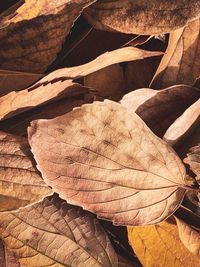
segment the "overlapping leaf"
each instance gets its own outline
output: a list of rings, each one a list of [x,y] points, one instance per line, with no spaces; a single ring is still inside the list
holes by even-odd
[[[51,189],[46,185],[38,172],[34,167],[33,158],[30,151],[30,148],[26,139],[0,132],[0,211],[8,211],[20,208],[31,204],[41,200],[52,193]]]
[[[52,120],[40,120],[32,122],[29,132],[29,140],[38,168],[41,172],[46,183],[68,201],[96,213],[100,217],[111,220],[116,224],[140,225],[157,223],[169,216],[180,204],[185,193],[185,170],[183,165],[172,149],[164,142],[153,134],[145,124],[136,114],[129,112],[119,104],[111,101],[102,102],[97,102],[77,108],[67,114]]]
[[[72,266],[83,267],[87,266],[104,267],[117,267],[117,257],[111,246],[108,238],[95,217],[91,214],[80,209],[80,208],[69,205],[57,197],[53,196],[38,203],[30,207],[25,208],[21,211],[2,214],[0,218],[0,235],[9,249],[13,251],[21,266],[37,267],[50,266],[57,267]]]
[[[95,27],[99,29],[108,30],[115,30],[128,33],[134,33],[146,35],[147,34],[152,34],[165,33],[182,27],[188,23],[188,21],[192,20],[200,15],[200,4],[198,0],[190,0],[190,3],[186,0],[167,0],[163,1],[157,0],[152,0],[150,1],[146,0],[140,1],[142,0],[99,0],[89,8],[85,10],[85,16],[90,23]]]
[[[190,147],[190,152],[188,153],[186,158],[184,160],[185,163],[189,164],[189,165],[191,169],[196,175],[198,180],[200,180],[200,144],[199,144],[195,146],[191,148]]]
[[[55,59],[57,54],[60,50],[63,43],[73,24],[84,8],[95,1],[93,0],[76,0],[72,1],[68,0],[55,0],[51,1],[43,0],[28,0],[15,10],[11,9],[11,13],[6,12],[6,15],[1,15],[0,26],[0,68],[12,70],[33,72],[40,73],[44,72],[47,68]]]

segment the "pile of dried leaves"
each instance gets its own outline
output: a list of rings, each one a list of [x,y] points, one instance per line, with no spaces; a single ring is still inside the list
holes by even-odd
[[[0,3],[0,167],[0,267],[42,267],[47,266],[100,267],[184,267],[200,267],[200,79],[200,0],[194,0],[53,0],[8,0]]]

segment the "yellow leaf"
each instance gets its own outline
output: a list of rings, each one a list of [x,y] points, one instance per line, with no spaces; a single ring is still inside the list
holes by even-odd
[[[164,221],[157,225],[142,227],[128,227],[128,233],[129,241],[134,251],[144,267],[187,267],[191,266],[200,267],[200,260],[199,256],[195,256],[191,253],[185,247],[182,243],[179,237],[177,225],[175,223],[174,218],[173,221]]]

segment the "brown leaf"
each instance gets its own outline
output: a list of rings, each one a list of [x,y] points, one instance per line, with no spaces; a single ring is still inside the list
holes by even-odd
[[[178,228],[179,235],[180,239],[187,249],[192,253],[196,255],[200,256],[200,232],[199,232],[195,230],[183,221],[175,217]]]
[[[185,247],[182,243],[179,237],[178,230],[174,221],[164,221],[157,225],[142,227],[128,227],[129,239],[130,243],[139,259],[144,267],[181,267],[193,266],[198,267],[200,266],[199,256],[195,256],[191,253]]]
[[[92,214],[84,211],[80,208],[72,206],[55,196],[32,206],[26,208],[21,211],[4,214],[0,217],[0,235],[7,247],[13,251],[16,257],[22,266],[34,267],[43,266],[54,266],[58,267],[65,266],[78,266],[83,267],[87,266],[102,267],[111,267],[117,266],[117,257],[111,246],[108,238],[96,219]]]
[[[51,189],[46,185],[35,168],[33,162],[33,158],[31,154],[29,146],[26,139],[7,134],[3,132],[0,132],[0,172],[1,176],[0,187],[0,212],[4,211],[8,211],[20,208],[33,203],[41,200],[52,193]]]
[[[188,153],[186,158],[184,160],[185,163],[188,164],[189,164],[190,168],[196,175],[198,180],[200,180],[200,144],[199,144],[191,148],[190,149],[190,153]]]
[[[4,70],[0,70],[0,96],[4,95],[12,91],[17,90],[23,89],[29,86],[39,80],[44,75],[40,74],[28,73],[22,72],[10,71]]]
[[[115,30],[127,33],[144,34],[151,34],[166,33],[184,26],[191,20],[197,18],[200,14],[200,2],[197,0],[190,0],[190,3],[186,0],[167,0],[163,1],[157,0],[150,0],[152,1],[144,0],[143,1],[137,0],[100,0],[84,11],[84,14],[86,18],[95,28],[107,30]]]
[[[45,82],[41,83],[37,86],[30,87],[26,89],[16,92],[12,92],[0,98],[0,120],[4,120],[26,111],[32,109],[36,107],[65,97],[70,95],[74,95],[80,91],[81,85],[77,83],[74,83],[70,80],[64,80],[60,79],[54,81],[53,83],[49,82],[49,83]]]
[[[193,104],[177,119],[175,121],[167,130],[163,137],[163,139],[167,142],[172,146],[176,145],[181,142],[196,129],[194,128],[200,126],[200,99]]]
[[[169,216],[180,204],[185,193],[185,184],[184,180],[185,172],[184,166],[169,145],[154,135],[140,118],[136,114],[129,112],[119,104],[111,101],[102,102],[97,102],[77,108],[63,116],[50,120],[40,120],[32,122],[29,132],[29,140],[39,169],[45,181],[62,197],[71,203],[78,205],[95,213],[100,217],[112,221],[116,224],[140,225],[157,223]]]
[[[121,99],[125,92],[125,84],[124,75],[122,67],[118,64],[114,64],[114,65],[109,66],[91,74],[85,76],[84,81],[84,85],[93,88],[98,91],[99,91],[102,96],[109,97],[112,99],[117,101]]]
[[[18,115],[5,120],[0,122],[0,126],[1,130],[8,132],[12,134],[23,136],[27,136],[27,128],[32,120],[39,119],[51,119],[64,114],[70,111],[75,107],[80,106],[86,103],[91,103],[95,100],[104,100],[99,96],[95,94],[97,93],[87,88],[79,86],[78,88],[74,87],[75,92],[71,91],[71,95],[65,96],[64,98],[54,102],[27,111]]]
[[[18,264],[14,256],[13,252],[12,252],[6,248],[1,240],[0,241],[0,267],[20,267],[19,262]]]
[[[102,54],[95,59],[88,63],[78,66],[65,68],[56,70],[46,76],[37,83],[48,82],[56,78],[64,77],[70,79],[77,79],[85,76],[95,72],[111,65],[123,62],[138,60],[150,57],[158,56],[163,54],[162,52],[158,51],[150,51],[144,50],[134,47],[123,47],[125,48],[121,48]]]
[[[200,53],[200,18],[191,22],[184,28],[182,28],[170,33],[169,43],[166,52],[163,57],[152,82],[151,87],[160,89],[176,84],[182,84],[193,85],[200,74],[200,65],[199,61]]]
[[[168,128],[185,110],[187,108],[192,104],[199,99],[200,95],[200,91],[193,87],[188,86],[184,85],[177,85],[165,89],[160,91],[151,89],[145,88],[140,89],[125,95],[121,101],[120,100],[121,104],[130,110],[137,113],[151,129],[158,136],[162,137]]]
[[[12,10],[11,14],[6,14],[5,18],[1,16],[0,25],[0,68],[12,70],[33,72],[40,73],[44,72],[47,68],[55,59],[57,54],[60,50],[66,36],[70,31],[73,24],[84,8],[94,2],[94,0],[71,0],[73,1],[65,0],[55,0],[51,1],[43,0],[38,1],[36,0],[26,0],[25,3],[15,10]]]

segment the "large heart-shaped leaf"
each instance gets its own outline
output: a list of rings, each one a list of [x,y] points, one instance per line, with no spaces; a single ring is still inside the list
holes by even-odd
[[[50,120],[40,120],[32,122],[29,132],[29,139],[38,167],[41,172],[46,183],[68,201],[81,206],[95,213],[100,217],[110,220],[117,224],[141,225],[157,223],[172,214],[178,207],[185,193],[185,184],[184,180],[185,172],[184,166],[169,145],[154,135],[141,119],[136,114],[129,112],[119,104],[111,101],[104,101],[82,106],[60,117]]]

